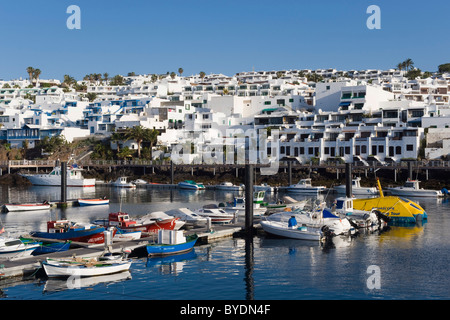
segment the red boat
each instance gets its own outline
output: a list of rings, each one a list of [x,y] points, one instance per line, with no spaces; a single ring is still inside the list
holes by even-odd
[[[114,213],[110,213],[107,220],[96,220],[94,223],[102,225],[105,227],[116,227],[126,231],[141,231],[143,236],[146,236],[150,234],[155,234],[161,229],[174,230],[176,222],[179,218],[170,218],[162,220],[160,219],[142,219],[142,221],[131,220],[128,214],[123,212],[118,212]]]

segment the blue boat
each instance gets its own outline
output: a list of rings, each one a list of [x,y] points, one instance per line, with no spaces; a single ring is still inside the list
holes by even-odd
[[[39,247],[36,248],[32,253],[33,256],[50,253],[67,251],[70,247],[72,241],[68,240],[65,242],[39,242]],[[23,237],[19,237],[21,241],[26,244],[31,243],[35,243],[36,241],[32,239]]]
[[[186,237],[186,242],[181,243],[177,244],[166,244],[150,243],[146,245],[146,249],[149,256],[162,256],[176,254],[184,253],[192,250],[198,238],[199,237],[195,234]]]

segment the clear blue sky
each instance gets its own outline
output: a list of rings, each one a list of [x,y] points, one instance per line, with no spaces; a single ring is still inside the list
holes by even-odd
[[[42,70],[41,78],[62,78],[67,73],[78,79],[89,73],[125,74],[132,71],[139,73],[163,73],[184,68],[184,76],[203,71],[231,75],[240,71],[314,68],[361,69],[370,68],[387,69],[410,57],[417,67],[425,71],[435,71],[440,63],[450,63],[449,19],[450,2],[446,0],[435,1],[365,0],[281,0],[277,1],[257,0],[228,1],[206,0],[129,0],[125,1],[85,0],[16,0],[0,2],[0,79],[27,78],[26,67],[31,66]],[[366,27],[367,7],[373,3],[381,8],[381,30],[370,30]],[[81,30],[70,30],[66,27],[67,7],[73,4],[81,8]]]

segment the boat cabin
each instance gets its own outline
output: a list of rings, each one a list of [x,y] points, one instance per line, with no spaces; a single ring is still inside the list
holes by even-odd
[[[63,233],[69,231],[72,227],[72,230],[77,230],[77,228],[74,228],[74,227],[73,223],[68,220],[55,220],[51,221],[47,221],[47,232],[52,233]],[[80,227],[79,229],[85,229]]]
[[[136,221],[132,220],[130,220],[128,213],[118,212],[116,213],[110,213],[109,216],[109,225],[111,226],[124,227],[128,227],[136,224]]]
[[[353,212],[353,199],[351,198],[342,197],[336,199],[335,205],[336,212],[344,214],[351,212]]]
[[[307,179],[301,179],[297,184],[297,185],[307,187],[312,187],[311,179],[309,178],[305,178]]]
[[[417,180],[410,180],[408,179],[405,183],[403,187],[406,188],[410,188],[416,190],[420,189],[419,188],[419,181]]]

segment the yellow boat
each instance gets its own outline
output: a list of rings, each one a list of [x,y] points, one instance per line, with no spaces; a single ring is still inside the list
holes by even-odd
[[[414,224],[418,221],[423,221],[427,220],[427,214],[423,208],[417,203],[405,198],[394,196],[384,196],[380,185],[379,178],[377,180],[380,196],[375,198],[357,199],[353,199],[353,208],[357,210],[364,210],[368,211],[375,209],[388,216],[391,220],[393,224]]]

